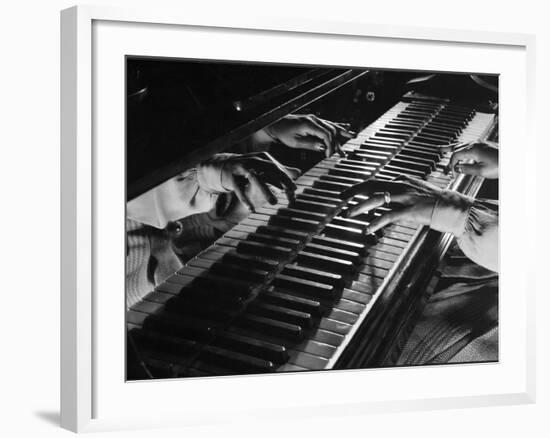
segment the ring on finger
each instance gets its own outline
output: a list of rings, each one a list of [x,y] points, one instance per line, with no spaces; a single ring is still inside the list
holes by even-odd
[[[391,194],[387,191],[385,191],[383,195],[384,197],[384,203],[386,206],[390,204],[391,202]]]

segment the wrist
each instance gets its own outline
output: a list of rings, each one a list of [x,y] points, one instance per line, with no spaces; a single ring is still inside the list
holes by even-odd
[[[278,141],[278,140],[274,135],[270,126],[268,126],[256,132],[250,136],[252,142],[255,147],[269,145]]]
[[[475,199],[456,192],[448,190],[443,190],[438,197],[434,206],[431,219],[430,227],[435,230],[443,232],[448,232],[458,237],[464,232],[469,214]]]
[[[224,186],[223,176],[225,167],[231,157],[235,156],[235,154],[225,153],[223,154],[217,154],[199,165],[197,168],[197,181],[200,189],[212,193],[226,193],[232,191]]]

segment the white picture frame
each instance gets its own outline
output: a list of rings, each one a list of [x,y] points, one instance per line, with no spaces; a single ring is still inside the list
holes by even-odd
[[[516,332],[512,334],[506,298],[501,307],[501,342],[506,353],[508,342],[518,357],[505,355],[492,369],[482,369],[478,389],[431,390],[430,394],[398,389],[387,398],[357,394],[333,394],[330,400],[313,392],[295,405],[285,406],[283,394],[275,394],[273,405],[258,404],[252,399],[235,401],[235,410],[225,411],[214,403],[207,416],[205,398],[195,398],[195,415],[186,415],[184,406],[166,412],[162,407],[146,416],[124,410],[121,394],[130,387],[132,397],[143,392],[145,399],[166,392],[169,401],[170,384],[181,387],[181,381],[147,382],[138,384],[119,382],[122,392],[107,393],[106,387],[120,376],[120,370],[110,374],[105,335],[109,327],[115,327],[122,310],[123,296],[110,305],[98,296],[98,289],[113,277],[120,285],[120,278],[102,269],[102,260],[97,255],[106,248],[100,240],[107,237],[102,205],[106,186],[117,183],[116,166],[120,159],[112,160],[112,168],[105,164],[105,152],[97,150],[97,140],[103,138],[95,123],[101,123],[103,99],[96,94],[103,80],[104,52],[108,61],[126,50],[117,41],[118,26],[138,36],[145,29],[161,38],[149,40],[147,49],[165,57],[171,49],[162,43],[161,34],[182,29],[213,37],[224,32],[234,32],[237,38],[262,38],[308,40],[325,37],[327,43],[347,38],[350,44],[384,44],[379,50],[406,43],[412,52],[434,46],[434,51],[448,46],[466,56],[479,49],[502,60],[503,71],[491,70],[490,61],[480,59],[484,71],[502,74],[501,92],[505,101],[517,107],[504,110],[501,137],[504,144],[521,138],[527,154],[536,155],[532,126],[534,118],[534,35],[439,29],[308,20],[295,18],[253,17],[228,18],[214,14],[202,15],[191,10],[173,11],[150,9],[133,10],[106,7],[78,6],[61,12],[61,235],[61,426],[75,432],[227,422],[230,417],[260,417],[357,414],[448,407],[466,407],[534,402],[535,393],[534,308],[534,282],[528,258],[513,265],[514,272],[501,271],[504,299],[508,287],[518,290]],[[304,380],[311,386],[320,375],[313,376],[285,375],[284,379],[263,376],[198,379],[186,383],[187,394],[230,391],[237,383],[245,395],[252,396],[259,382],[271,391],[278,386],[295,385]],[[524,202],[535,201],[535,173],[527,173],[523,161],[512,163],[502,148],[502,205],[506,205],[507,193],[523,196]],[[326,373],[320,377],[336,388],[345,381],[383,381],[389,377],[397,382],[410,376],[408,369],[336,372]],[[502,268],[510,266],[505,251],[513,245],[520,250],[534,247],[534,231],[521,242],[508,243],[512,213],[524,215],[523,222],[536,229],[535,217],[503,207],[501,216]],[[430,379],[467,379],[469,374],[478,372],[476,366],[425,367],[413,373],[420,382]],[[380,57],[377,66],[414,69],[415,60],[403,54],[402,59],[389,66]],[[517,184],[507,183],[506,176],[514,163],[523,182]],[[123,100],[122,77],[109,87],[115,99]],[[521,122],[510,128],[503,124],[513,116],[520,116]],[[442,71],[454,64],[441,57]],[[109,55],[104,41],[108,36],[113,48]],[[116,154],[118,158],[125,145],[115,143]],[[493,383],[482,384],[490,375],[499,376]],[[250,59],[256,59],[253,46],[242,50],[251,52]],[[117,205],[116,192],[108,205]],[[306,64],[321,60],[314,55]],[[195,55],[201,51],[200,43],[194,50]],[[125,210],[122,203],[115,214]],[[114,399],[109,407],[107,397]],[[112,305],[113,312],[104,310]]]

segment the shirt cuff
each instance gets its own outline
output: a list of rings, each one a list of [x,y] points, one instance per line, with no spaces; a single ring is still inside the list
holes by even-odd
[[[200,164],[197,168],[197,179],[200,189],[210,193],[227,193],[232,191],[224,187],[222,179],[222,172],[225,162],[230,158],[237,154],[224,153],[222,154],[217,154]]]
[[[430,227],[435,230],[443,232],[448,232],[458,237],[465,231],[471,207],[472,207],[475,199],[449,190],[444,190],[437,199],[432,214]]]

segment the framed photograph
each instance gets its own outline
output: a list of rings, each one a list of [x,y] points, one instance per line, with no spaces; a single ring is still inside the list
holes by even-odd
[[[534,402],[534,294],[531,256],[535,232],[517,239],[514,223],[522,222],[534,231],[537,222],[516,200],[534,201],[535,176],[526,159],[536,153],[531,126],[534,115],[534,36],[271,18],[238,19],[179,12],[142,11],[78,6],[61,12],[62,223],[61,424],[70,431],[87,431],[216,423],[243,418],[293,417]]]

